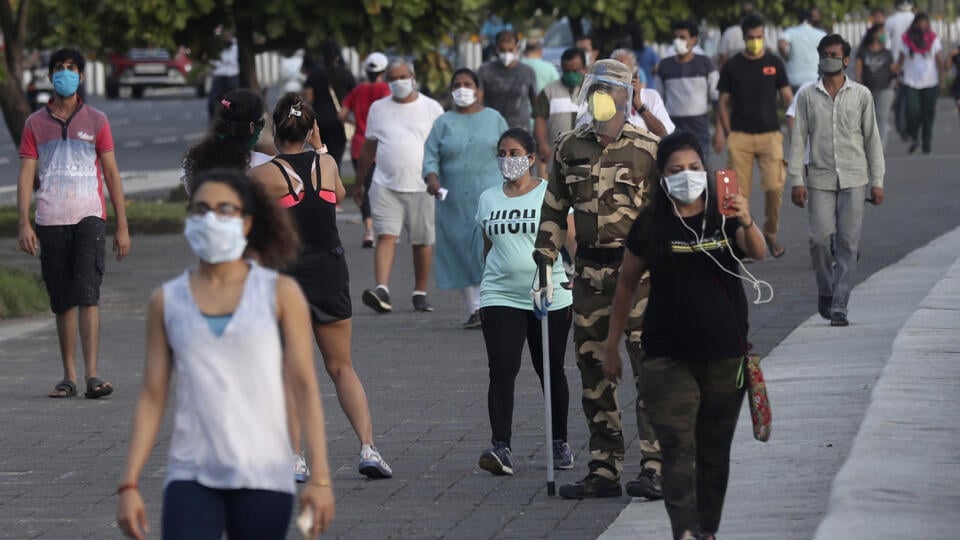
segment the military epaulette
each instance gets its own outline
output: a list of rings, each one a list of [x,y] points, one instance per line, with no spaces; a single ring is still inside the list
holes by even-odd
[[[638,138],[645,139],[658,144],[661,138],[648,130],[644,129],[629,123],[626,123],[622,132],[632,138]]]

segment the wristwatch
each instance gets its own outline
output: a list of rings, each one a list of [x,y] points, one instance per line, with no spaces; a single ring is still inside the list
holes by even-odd
[[[638,114],[641,115],[649,111],[649,110],[646,104],[643,104],[638,110]]]

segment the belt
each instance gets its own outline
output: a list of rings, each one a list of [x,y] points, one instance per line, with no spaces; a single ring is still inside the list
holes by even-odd
[[[624,248],[623,246],[615,248],[598,248],[578,247],[576,254],[577,258],[582,258],[586,260],[600,264],[608,264],[621,262],[623,258]]]

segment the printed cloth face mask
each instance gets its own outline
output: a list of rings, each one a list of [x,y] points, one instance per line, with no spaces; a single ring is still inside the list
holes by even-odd
[[[498,162],[501,173],[505,179],[512,181],[516,181],[525,175],[528,171],[530,167],[529,156],[510,156],[498,157]]]

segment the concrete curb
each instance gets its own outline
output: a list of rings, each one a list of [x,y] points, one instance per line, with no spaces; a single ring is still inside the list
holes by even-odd
[[[897,263],[875,273],[854,290],[850,302],[850,328],[832,328],[817,314],[805,321],[767,355],[763,364],[773,410],[773,430],[770,442],[762,445],[753,440],[748,406],[743,406],[731,457],[731,475],[719,536],[741,539],[809,539],[827,513],[831,484],[848,457],[871,400],[872,392],[892,353],[895,339],[909,319],[917,324],[932,321],[916,314],[935,298],[930,292],[956,263],[960,245],[959,228],[912,252]],[[924,489],[927,483],[916,479],[921,465],[944,462],[939,450],[925,448],[939,441],[939,434],[924,432],[924,438],[917,440],[912,433],[903,433],[896,460],[885,454],[887,468],[879,475],[873,469],[856,478],[856,482],[872,475],[885,486],[876,495],[899,502],[908,501],[910,496],[897,490]],[[670,529],[663,503],[634,499],[599,538],[610,540],[670,537]],[[869,538],[861,528],[843,533],[829,533],[818,538]],[[919,401],[923,395],[913,391],[907,398],[907,411],[924,410]],[[955,497],[947,500],[945,488],[936,490],[953,509],[960,507]],[[902,511],[915,510],[915,520],[926,519],[918,506],[911,505]],[[917,375],[891,371],[891,378],[915,379]],[[943,415],[954,414],[950,434],[955,435],[957,411],[943,411]],[[864,445],[860,452],[875,454],[877,445]],[[889,538],[917,538],[917,534],[889,535]],[[873,519],[875,512],[863,513],[864,519]],[[913,333],[933,331],[918,326]],[[943,371],[944,379],[958,370]],[[942,466],[925,474],[938,475]],[[903,403],[891,406],[904,409]]]
[[[946,275],[933,289],[896,337],[893,351],[872,394],[871,401],[849,457],[833,482],[828,514],[817,530],[816,539],[855,538],[893,539],[954,536],[956,526],[952,515],[960,506],[960,495],[956,488],[960,481],[960,262],[959,258]]]

